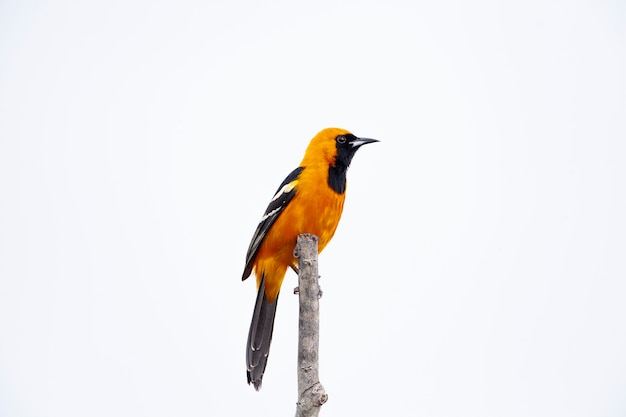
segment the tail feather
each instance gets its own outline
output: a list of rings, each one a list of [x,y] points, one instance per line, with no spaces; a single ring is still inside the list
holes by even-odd
[[[277,303],[278,297],[272,302],[268,301],[265,296],[265,285],[263,276],[259,287],[248,338],[246,354],[247,366],[247,378],[249,385],[251,382],[257,391],[261,388],[262,378],[266,367],[272,336]]]

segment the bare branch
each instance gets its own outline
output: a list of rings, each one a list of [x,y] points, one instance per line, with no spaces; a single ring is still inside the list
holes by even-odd
[[[296,417],[318,417],[321,406],[327,401],[328,397],[319,381],[319,298],[321,294],[318,283],[318,238],[311,234],[303,234],[298,237],[295,253],[299,261],[299,336],[298,359],[298,399],[296,413]]]

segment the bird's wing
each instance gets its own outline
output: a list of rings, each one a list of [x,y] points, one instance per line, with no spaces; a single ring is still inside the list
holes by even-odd
[[[298,167],[288,175],[278,188],[278,189],[268,206],[252,238],[246,257],[246,263],[242,279],[243,281],[251,274],[253,266],[254,260],[265,237],[273,224],[279,216],[284,210],[295,195],[298,178],[304,167]]]

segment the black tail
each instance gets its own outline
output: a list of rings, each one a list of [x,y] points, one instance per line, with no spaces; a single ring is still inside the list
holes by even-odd
[[[247,378],[249,385],[251,382],[257,391],[261,388],[262,378],[266,367],[270,346],[272,336],[277,303],[277,299],[270,303],[265,296],[265,289],[264,276],[262,276],[261,283],[259,287],[251,324],[249,332],[246,352],[247,368]]]

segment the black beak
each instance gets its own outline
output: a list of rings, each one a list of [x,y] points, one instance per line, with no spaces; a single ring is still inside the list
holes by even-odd
[[[349,142],[352,146],[352,148],[357,148],[363,145],[370,143],[379,142],[379,140],[368,138],[357,138]]]

